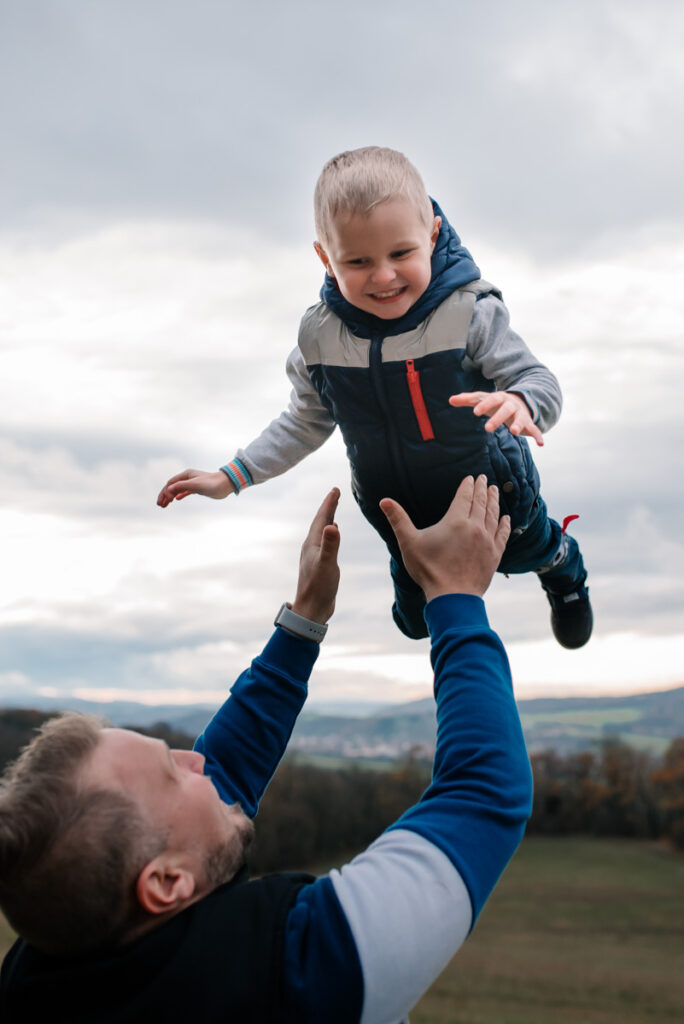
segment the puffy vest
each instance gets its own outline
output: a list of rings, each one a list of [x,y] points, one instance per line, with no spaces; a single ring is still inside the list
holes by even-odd
[[[105,953],[77,958],[61,958],[44,955],[21,940],[12,947],[3,964],[0,992],[0,1018],[4,1024],[18,1024],[30,1020],[52,1021],[56,1024],[234,1024],[269,1024],[278,1020],[284,935],[287,917],[299,889],[314,879],[304,874],[278,874],[255,881],[229,883],[130,945]]]
[[[377,502],[385,496],[399,501],[420,529],[441,519],[463,477],[485,473],[490,483],[499,485],[502,512],[510,514],[514,531],[520,532],[527,526],[539,488],[539,478],[526,442],[503,427],[490,434],[485,431],[486,418],[474,416],[471,408],[455,409],[448,404],[449,397],[460,392],[496,390],[494,382],[485,378],[466,356],[466,342],[477,296],[498,291],[491,284],[478,279],[456,290],[413,330],[386,338],[379,332],[368,338],[356,337],[324,302],[308,309],[301,323],[299,343],[312,383],[329,413],[341,429],[351,467],[353,492],[364,515],[398,556],[395,539]]]

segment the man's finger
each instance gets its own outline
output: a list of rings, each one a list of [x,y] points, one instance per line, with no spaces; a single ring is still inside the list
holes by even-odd
[[[312,522],[307,535],[306,541],[322,536],[324,526],[332,524],[337,506],[340,496],[340,488],[334,487],[326,496],[317,511]]]
[[[474,482],[472,499],[470,513],[470,518],[485,521],[488,498],[488,487],[487,478],[484,474],[480,474]]]
[[[320,560],[323,562],[328,561],[335,562],[340,544],[340,533],[336,524],[329,524],[324,527],[321,540],[320,553]]]
[[[464,478],[458,488],[447,513],[451,518],[460,517],[469,517],[471,512],[475,482],[473,476],[469,476]]]
[[[499,551],[502,553],[509,539],[511,531],[511,525],[510,516],[504,515],[499,521],[495,537],[495,542]]]
[[[490,485],[487,490],[487,494],[485,518],[485,526],[490,536],[496,537],[499,521],[499,494],[497,485]]]
[[[400,504],[392,499],[388,498],[383,498],[379,504],[398,540],[401,544],[402,539],[407,538],[416,532],[415,528],[410,518]]]

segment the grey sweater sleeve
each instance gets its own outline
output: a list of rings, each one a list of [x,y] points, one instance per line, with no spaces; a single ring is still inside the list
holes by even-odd
[[[478,369],[487,379],[496,382],[497,389],[518,393],[523,397],[531,411],[534,421],[543,432],[549,430],[558,420],[562,405],[562,397],[559,384],[553,373],[533,355],[523,340],[510,326],[508,310],[502,301],[492,295],[487,295],[476,302],[467,339],[464,367],[468,369]]]
[[[257,484],[287,471],[323,444],[332,433],[336,425],[325,408],[312,384],[300,349],[296,348],[289,356],[286,364],[287,374],[292,385],[289,406],[265,428],[261,434],[245,448],[238,451],[235,458],[248,470],[252,483]]]

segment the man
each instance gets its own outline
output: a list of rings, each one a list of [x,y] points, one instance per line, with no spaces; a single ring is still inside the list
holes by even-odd
[[[396,503],[386,498],[381,506],[396,534],[407,569],[426,594],[439,727],[432,782],[420,800],[353,862],[320,878],[283,874],[248,882],[241,868],[258,803],[286,747],[337,591],[339,534],[333,520],[340,492],[333,490],[322,503],[303,546],[295,601],[280,611],[275,633],[190,752],[170,751],[162,742],[117,729],[103,729],[75,715],[50,723],[10,771],[0,798],[0,904],[21,936],[3,964],[0,1009],[3,1023],[41,1016],[68,1022],[290,1022],[294,1024],[389,1024],[401,1021],[459,947],[520,840],[532,801],[530,772],[503,646],[488,625],[482,600],[511,530],[508,519],[498,517],[498,493],[482,478],[464,480],[443,520],[420,532]]]

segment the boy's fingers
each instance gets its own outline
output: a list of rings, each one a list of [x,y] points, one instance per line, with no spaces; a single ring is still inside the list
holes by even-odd
[[[450,396],[449,400],[449,404],[455,407],[465,407],[469,406],[474,407],[488,395],[484,392],[467,392]]]
[[[534,424],[530,428],[530,433],[536,442],[538,446],[543,446],[544,444],[543,436],[540,429]]]

